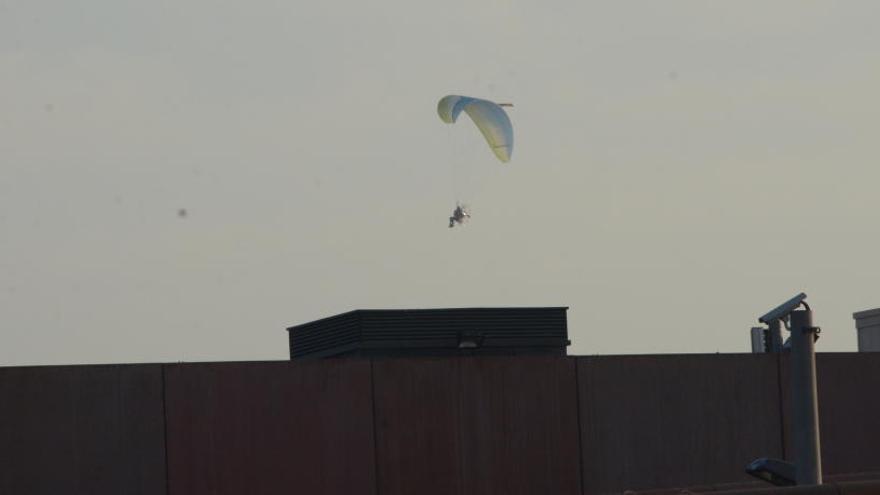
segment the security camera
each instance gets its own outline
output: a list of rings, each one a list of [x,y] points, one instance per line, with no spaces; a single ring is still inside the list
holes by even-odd
[[[804,292],[799,294],[760,317],[758,321],[762,323],[769,324],[773,321],[784,319],[794,310],[803,303],[807,296]]]
[[[796,484],[796,472],[795,465],[781,460],[766,458],[759,458],[749,464],[745,469],[746,473],[777,486],[792,486]]]

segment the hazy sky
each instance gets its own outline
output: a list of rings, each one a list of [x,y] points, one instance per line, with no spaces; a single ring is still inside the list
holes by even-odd
[[[746,352],[756,316],[803,290],[823,330],[819,351],[856,350],[852,312],[880,306],[878,123],[880,119],[880,3],[873,1],[648,1],[568,2],[383,0],[378,2],[157,0],[0,0],[0,365],[113,362],[286,359],[286,326],[357,308],[568,305],[572,354]],[[517,141],[511,163],[499,164],[469,121],[447,127],[436,115],[436,101],[450,92],[509,102]],[[448,229],[445,223],[463,187],[475,216],[465,228]]]

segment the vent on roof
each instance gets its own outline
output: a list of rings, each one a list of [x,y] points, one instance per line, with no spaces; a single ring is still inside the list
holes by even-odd
[[[348,356],[390,357],[397,356],[481,355],[535,354],[564,355],[569,342],[567,332],[566,307],[547,307],[543,308],[473,308],[394,310],[356,310],[288,328],[291,359]]]

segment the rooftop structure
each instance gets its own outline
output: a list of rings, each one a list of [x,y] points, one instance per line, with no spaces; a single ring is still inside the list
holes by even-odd
[[[518,307],[514,308],[470,308],[387,310],[356,310],[288,328],[291,359],[351,356],[383,357],[398,356],[501,355],[514,355],[531,354],[565,356],[568,344],[566,307]]]
[[[859,352],[880,352],[880,308],[853,313],[853,315],[856,325]]]

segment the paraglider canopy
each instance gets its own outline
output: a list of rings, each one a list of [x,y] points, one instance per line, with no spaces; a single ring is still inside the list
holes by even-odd
[[[438,114],[445,123],[455,123],[461,111],[465,111],[473,121],[481,132],[497,158],[503,162],[508,162],[512,154],[513,146],[513,132],[510,120],[501,105],[512,106],[510,103],[498,104],[487,100],[457,95],[449,95],[442,98],[438,104]]]

